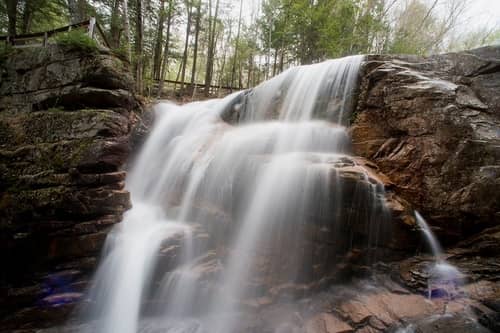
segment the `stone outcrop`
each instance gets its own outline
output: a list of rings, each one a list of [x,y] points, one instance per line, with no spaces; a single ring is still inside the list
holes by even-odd
[[[2,320],[2,327],[9,327],[9,323],[24,323],[26,317],[41,321],[45,325],[67,311],[63,305],[78,300],[90,273],[94,268],[108,230],[114,224],[120,221],[123,213],[130,205],[129,193],[124,189],[125,172],[123,167],[129,156],[132,132],[140,120],[141,104],[131,89],[134,85],[126,63],[104,49],[87,53],[51,45],[46,48],[16,49],[0,67],[0,198],[0,243],[3,268],[0,283],[0,316],[9,315]]]
[[[498,244],[500,244],[500,227],[496,226],[488,229],[459,243],[454,247],[447,250],[442,258],[455,267],[456,271],[452,272],[455,276],[452,286],[433,282],[433,267],[435,263],[435,258],[427,256],[416,256],[402,261],[395,266],[400,271],[394,274],[398,281],[414,292],[432,297],[448,297],[451,292],[451,297],[461,299],[469,308],[469,316],[475,316],[480,324],[495,332],[500,331],[500,280],[500,250]],[[448,331],[453,331],[454,327],[449,327]],[[425,332],[430,331],[429,327]]]
[[[409,202],[427,218],[441,238],[450,241],[455,241],[496,223],[500,218],[500,118],[500,47],[487,47],[476,50],[425,57],[407,56],[367,56],[362,70],[360,95],[351,130],[354,152],[374,162],[394,185],[395,192]]]

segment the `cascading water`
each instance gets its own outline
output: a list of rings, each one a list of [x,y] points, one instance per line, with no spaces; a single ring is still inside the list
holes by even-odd
[[[357,56],[291,69],[248,92],[231,95],[223,99],[192,103],[182,106],[158,104],[156,124],[127,180],[127,186],[132,195],[133,207],[108,238],[105,253],[89,297],[91,319],[95,319],[93,331],[131,333],[140,330],[141,319],[155,317],[154,324],[164,332],[234,332],[247,303],[261,298],[285,283],[309,284],[335,269],[336,253],[349,250],[354,242],[359,242],[356,228],[370,231],[364,241],[367,248],[377,245],[385,214],[382,185],[370,178],[348,153],[350,141],[344,127],[352,107],[352,98],[362,57]],[[320,257],[307,241],[326,236],[330,237],[325,242],[330,258]]]
[[[415,211],[415,216],[417,224],[420,228],[430,248],[435,259],[435,262],[429,270],[428,289],[428,297],[431,298],[433,293],[433,289],[439,289],[444,291],[448,297],[453,296],[456,292],[457,286],[463,284],[463,277],[457,268],[450,264],[445,260],[442,248],[436,237],[425,220],[420,214],[419,212]]]

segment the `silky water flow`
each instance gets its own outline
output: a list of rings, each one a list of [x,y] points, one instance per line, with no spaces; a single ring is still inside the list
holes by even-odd
[[[369,233],[364,241],[367,248],[376,246],[380,240],[386,212],[383,202],[383,186],[366,175],[353,179],[351,170],[361,168],[349,153],[350,140],[345,128],[351,115],[362,56],[354,56],[291,69],[251,90],[230,95],[225,98],[179,105],[163,103],[157,105],[155,125],[128,175],[126,185],[131,194],[133,206],[108,236],[101,262],[88,295],[86,316],[93,321],[92,332],[108,332],[133,333],[143,330],[186,333],[191,332],[223,333],[235,331],[252,300],[263,298],[273,286],[314,281],[333,268],[319,265],[336,261],[335,251],[349,249],[357,240],[353,230],[356,224]],[[325,230],[330,230],[328,242],[335,248],[330,257],[317,259],[306,238],[314,231],[319,238]]]

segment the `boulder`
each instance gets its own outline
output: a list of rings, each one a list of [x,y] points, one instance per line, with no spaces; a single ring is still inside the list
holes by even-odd
[[[351,130],[354,152],[372,161],[391,180],[396,194],[406,200],[426,217],[442,239],[452,242],[492,225],[499,219],[500,215],[500,149],[500,105],[498,97],[500,86],[500,47],[487,47],[476,50],[425,57],[370,55],[366,57],[361,75],[360,95]]]

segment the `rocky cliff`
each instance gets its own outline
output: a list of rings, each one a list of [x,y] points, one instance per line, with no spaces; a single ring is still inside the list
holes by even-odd
[[[123,212],[130,206],[129,194],[124,188],[125,173],[123,166],[129,156],[131,134],[136,124],[140,123],[141,104],[131,89],[134,85],[125,62],[104,50],[85,51],[52,45],[46,48],[16,49],[0,66],[0,210],[0,249],[2,264],[0,283],[0,316],[8,315],[3,321],[3,327],[24,322],[25,316],[50,326],[50,319],[65,311],[64,304],[79,298],[94,267],[109,228],[121,220]],[[12,315],[21,306],[22,311]]]
[[[368,56],[361,77],[361,92],[351,130],[354,152],[374,162],[395,186],[395,192],[407,200],[428,218],[442,239],[452,242],[463,238],[486,227],[498,224],[500,217],[500,127],[500,47],[487,47],[471,51],[439,55],[428,57],[402,56]]]

